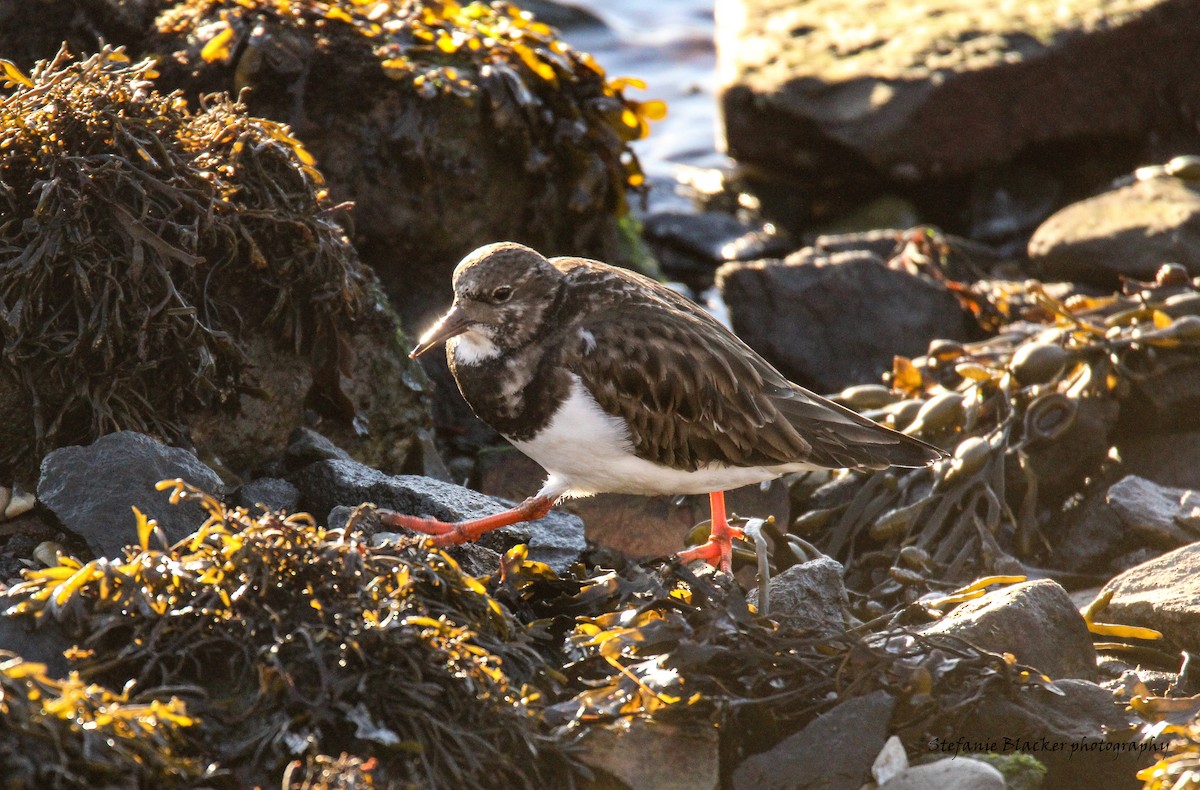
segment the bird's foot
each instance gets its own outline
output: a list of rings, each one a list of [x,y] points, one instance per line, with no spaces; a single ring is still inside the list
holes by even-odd
[[[723,572],[730,573],[732,569],[732,539],[745,539],[743,529],[727,526],[725,530],[714,529],[709,539],[703,544],[680,552],[675,555],[676,559],[685,564],[698,560],[703,560],[716,567]]]
[[[432,544],[440,547],[456,545],[476,540],[487,532],[524,521],[531,521],[544,517],[554,504],[552,499],[541,497],[531,497],[516,507],[490,516],[456,522],[446,522],[431,518],[408,515],[385,509],[379,509],[379,517],[382,524],[394,527],[400,527],[431,536]]]

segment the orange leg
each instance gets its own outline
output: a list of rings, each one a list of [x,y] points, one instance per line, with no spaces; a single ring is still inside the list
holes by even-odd
[[[530,497],[516,507],[490,516],[456,522],[445,522],[430,518],[407,515],[384,509],[379,510],[380,522],[388,526],[400,527],[430,535],[434,544],[438,546],[456,545],[476,540],[489,531],[521,522],[535,520],[543,517],[551,510],[554,500],[544,497]]]
[[[732,538],[744,538],[743,530],[729,526],[726,516],[724,493],[719,491],[710,493],[711,523],[710,539],[702,545],[678,553],[675,558],[684,563],[703,559],[726,573],[731,572],[732,560]]]

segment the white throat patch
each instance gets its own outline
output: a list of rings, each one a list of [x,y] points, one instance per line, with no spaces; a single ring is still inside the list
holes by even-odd
[[[471,365],[487,359],[495,358],[500,354],[500,350],[487,335],[476,329],[472,329],[449,340],[455,360],[458,364]]]

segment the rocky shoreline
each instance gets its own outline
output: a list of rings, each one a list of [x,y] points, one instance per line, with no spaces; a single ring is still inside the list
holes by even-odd
[[[0,37],[8,84],[0,98],[0,180],[6,185],[0,268],[0,446],[0,700],[0,773],[15,786],[372,787],[844,788],[1172,787],[1200,768],[1200,589],[1200,138],[1177,114],[1200,105],[1172,53],[1200,40],[1183,0],[1150,0],[1078,13],[1043,30],[1031,16],[974,13],[962,3],[922,4],[939,25],[850,44],[809,17],[861,13],[860,3],[729,0],[718,15],[727,142],[738,168],[680,185],[698,210],[642,213],[634,205],[644,177],[628,146],[662,110],[517,8],[424,4],[414,17],[381,5],[391,28],[349,4],[318,4],[292,15],[246,3],[234,15],[189,1],[117,17],[76,2],[51,44]],[[442,365],[410,362],[408,336],[449,297],[449,266],[471,247],[502,238],[643,268],[703,302],[787,376],[891,427],[947,448],[953,456],[929,469],[800,474],[729,494],[751,537],[731,576],[672,564],[666,557],[707,533],[699,499],[607,495],[566,503],[548,516],[447,551],[381,528],[375,507],[451,520],[495,513],[537,490],[543,472],[470,415]],[[249,87],[247,103],[196,100],[201,92]],[[1045,110],[1072,85],[1091,85],[1058,113]],[[1137,78],[1116,92],[1104,77],[1122,64]]]

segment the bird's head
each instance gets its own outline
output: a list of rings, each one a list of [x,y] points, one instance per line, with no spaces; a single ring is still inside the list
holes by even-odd
[[[456,336],[467,334],[469,339],[498,351],[512,350],[522,347],[539,332],[546,312],[553,303],[563,275],[546,258],[530,248],[511,242],[500,242],[481,247],[468,255],[458,264],[453,274],[454,301],[449,311],[433,326],[422,335],[410,356],[415,357]]]

